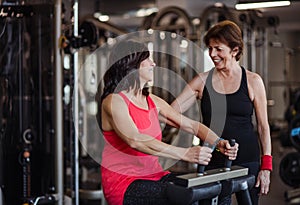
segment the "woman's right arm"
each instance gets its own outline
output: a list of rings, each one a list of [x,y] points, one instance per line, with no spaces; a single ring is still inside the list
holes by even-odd
[[[204,85],[204,79],[206,79],[207,73],[201,73],[196,76],[187,84],[183,90],[171,104],[172,107],[176,110],[181,113],[183,113],[186,111],[195,103],[196,99],[201,99]]]
[[[121,96],[115,94],[111,94],[103,101],[102,106],[102,125],[104,130],[114,130],[122,140],[123,140],[132,148],[145,153],[158,156],[187,161],[189,162],[202,164],[207,165],[210,160],[212,151],[210,148],[197,146],[188,148],[178,147],[167,144],[156,139],[148,135],[142,134],[139,132],[135,124],[129,114],[128,108]]]

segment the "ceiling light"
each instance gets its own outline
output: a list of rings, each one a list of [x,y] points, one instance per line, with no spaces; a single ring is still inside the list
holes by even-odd
[[[270,1],[266,2],[244,3],[239,3],[235,5],[235,8],[238,10],[245,10],[249,9],[264,8],[275,7],[284,6],[288,6],[290,5],[290,1]]]
[[[136,17],[143,17],[151,15],[153,13],[158,12],[158,9],[154,7],[152,8],[142,8],[137,11],[136,12]]]
[[[110,17],[108,15],[104,15],[99,12],[95,12],[94,15],[94,17],[98,19],[99,21],[104,22],[109,21]]]
[[[108,15],[101,15],[101,17],[100,15],[98,19],[102,22],[106,22],[110,20],[108,19],[110,19]]]

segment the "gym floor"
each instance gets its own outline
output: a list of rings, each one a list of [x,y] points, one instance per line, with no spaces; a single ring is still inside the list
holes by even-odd
[[[282,180],[279,174],[279,169],[280,163],[283,157],[287,154],[291,152],[295,152],[297,150],[291,147],[284,147],[281,145],[279,137],[277,135],[273,135],[272,138],[272,144],[273,166],[273,171],[271,175],[271,182],[270,191],[268,195],[260,197],[260,205],[283,205],[300,204],[300,201],[287,202],[285,199],[285,192],[293,189],[293,188],[285,184]],[[237,205],[236,201],[233,201],[233,205]]]

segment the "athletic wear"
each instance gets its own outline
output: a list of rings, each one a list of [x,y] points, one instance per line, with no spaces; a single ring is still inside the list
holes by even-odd
[[[249,97],[246,73],[245,69],[242,67],[242,74],[240,86],[236,92],[228,94],[221,94],[215,91],[212,85],[212,76],[214,69],[211,70],[207,78],[201,102],[201,110],[203,118],[203,124],[209,127],[224,139],[229,139],[234,138],[239,145],[238,157],[233,162],[233,164],[238,164],[250,162],[259,162],[260,153],[258,139],[255,133],[252,121],[253,109],[253,104]],[[212,161],[211,159],[210,165],[215,165],[224,166],[224,158],[222,154],[215,152]]]
[[[157,156],[149,155],[136,150],[132,148],[127,144],[113,131],[104,131],[103,133],[105,140],[105,144],[102,156],[101,171],[103,189],[105,197],[109,204],[114,205],[119,205],[123,204],[124,194],[129,185],[135,180],[139,179],[154,180],[160,180],[163,176],[168,174],[169,172],[163,170],[163,169],[159,163]],[[149,135],[158,140],[162,140],[162,134],[159,122],[157,108],[149,95],[147,99],[149,109],[148,110],[140,108],[134,105],[123,93],[118,93],[121,95],[128,106],[129,113],[140,133]],[[120,112],[126,112],[125,110]]]
[[[164,176],[158,181],[150,180],[136,180],[130,184],[125,193],[124,201],[123,205],[171,205],[173,204],[170,200],[167,195],[167,192],[168,184],[176,179],[176,175],[172,173],[169,174]]]
[[[234,138],[239,145],[239,149],[237,157],[232,163],[232,165],[238,165],[246,167],[249,169],[249,174],[253,174],[257,177],[259,170],[260,151],[259,148],[258,138],[254,130],[254,127],[252,121],[253,111],[254,105],[249,97],[246,72],[244,68],[242,68],[242,73],[240,87],[236,92],[228,94],[222,94],[215,91],[212,85],[212,76],[214,69],[209,72],[203,92],[201,103],[201,110],[203,118],[203,124],[209,127],[224,139],[230,139]],[[212,169],[224,167],[225,159],[224,155],[218,152],[214,151],[213,156],[207,168],[208,169]],[[250,190],[251,198],[253,205],[258,204],[258,189],[254,187]],[[230,196],[219,199],[219,203],[223,205],[231,204],[231,197]]]

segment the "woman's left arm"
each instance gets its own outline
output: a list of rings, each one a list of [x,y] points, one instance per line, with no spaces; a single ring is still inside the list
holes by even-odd
[[[197,121],[191,119],[183,115],[171,107],[167,102],[155,95],[151,95],[151,97],[154,101],[156,105],[159,110],[160,115],[161,115],[164,122],[170,125],[181,129],[193,134],[202,140],[202,141],[207,143],[214,147],[217,146],[221,152],[229,157],[229,159],[234,160],[236,157],[238,149],[238,144],[232,147],[230,145],[228,141],[222,139],[216,135],[213,131],[203,124]]]
[[[257,128],[259,136],[259,138],[262,148],[262,154],[265,155],[271,155],[271,141],[269,124],[268,120],[267,107],[267,101],[264,83],[259,75],[255,74],[252,80],[251,86],[253,89],[253,93],[254,97],[253,100],[255,112],[257,123]]]
[[[260,194],[266,194],[269,192],[270,178],[270,173],[272,170],[272,154],[271,156],[272,149],[269,124],[268,122],[267,105],[267,101],[265,87],[262,79],[257,73],[252,73],[249,83],[250,87],[252,90],[254,107],[257,123],[257,129],[259,137],[261,147],[262,151],[261,163],[261,169],[257,178],[256,187],[261,187]]]

